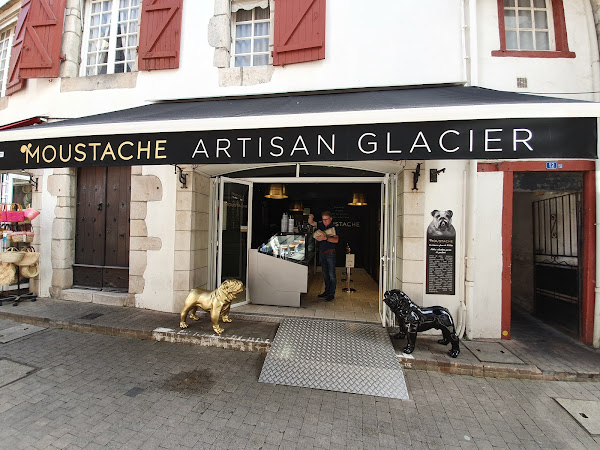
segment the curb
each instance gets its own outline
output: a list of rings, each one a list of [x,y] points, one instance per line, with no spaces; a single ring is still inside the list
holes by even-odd
[[[270,350],[272,343],[270,339],[252,338],[234,335],[228,336],[218,336],[214,334],[167,328],[157,328],[153,330],[139,330],[99,325],[89,323],[29,316],[21,314],[10,313],[0,310],[0,318],[34,325],[87,333],[93,333],[118,337],[122,337],[197,345],[265,354]],[[473,364],[457,362],[413,359],[398,355],[398,360],[404,369],[415,370],[433,371],[442,373],[480,377],[524,379],[544,381],[583,381],[600,382],[600,372],[566,372],[544,371],[533,365],[525,365],[521,368],[504,364]],[[258,320],[273,322],[281,322],[282,318],[278,316],[266,317],[262,315],[246,314],[234,314],[238,319]]]
[[[579,382],[583,381],[600,382],[600,373],[596,372],[586,372],[582,373],[570,372],[543,371],[534,365],[525,365],[522,367],[518,367],[501,364],[473,364],[454,362],[409,359],[399,355],[398,359],[403,368],[415,370],[433,371],[450,374],[474,376],[474,377],[503,378],[523,379],[543,381],[575,381]]]

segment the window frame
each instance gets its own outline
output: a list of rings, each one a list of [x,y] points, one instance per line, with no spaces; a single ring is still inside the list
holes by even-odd
[[[88,49],[90,40],[90,35],[92,1],[85,1],[84,16],[84,26],[82,39],[81,58],[80,70],[79,73],[80,77],[86,77],[136,72],[138,71],[138,64],[139,54],[137,50],[139,46],[140,29],[140,25],[142,9],[142,1],[140,0],[138,4],[138,15],[137,44],[135,47],[127,47],[122,48],[125,52],[131,48],[135,49],[136,55],[134,62],[134,67],[131,71],[115,72],[115,67],[117,63],[122,63],[127,66],[129,60],[120,61],[116,62],[117,42],[117,29],[119,22],[118,14],[119,10],[119,0],[112,0],[113,4],[111,12],[111,16],[110,29],[108,39],[109,43],[107,61],[107,70],[106,74],[100,74],[88,75],[87,72],[88,67],[99,67],[97,63],[93,66],[87,66]],[[116,16],[116,20],[112,19]],[[130,36],[129,32],[126,36]]]
[[[256,7],[245,11],[251,11],[252,15],[251,21],[244,21],[251,24],[252,34],[249,38],[238,39],[236,31],[237,21],[237,15],[241,9],[231,14],[231,46],[232,46],[230,67],[234,68],[265,67],[272,66],[273,63],[272,54],[271,55],[273,43],[272,38],[274,22],[274,15],[272,12],[269,6],[266,8],[259,8],[262,9],[267,9],[269,12],[269,19],[256,19],[256,10],[260,7]],[[268,38],[268,50],[265,52],[254,52],[254,42],[256,37],[254,35],[254,28],[256,23],[269,23],[269,31],[268,35],[260,36],[257,38],[261,39]],[[239,40],[251,40],[251,51],[247,53],[236,54],[236,42]],[[241,56],[251,56],[251,64],[248,66],[237,66],[235,63],[236,57]],[[267,55],[268,60],[267,64],[255,65],[253,64],[255,55]]]
[[[10,60],[12,52],[12,48],[14,37],[15,29],[14,25],[10,25],[1,29],[0,30],[0,34],[4,32],[9,32],[10,34],[6,40],[7,42],[7,50],[4,69],[4,73],[0,82],[1,82],[0,97],[6,97],[6,90],[8,82],[8,77],[10,66]]]
[[[506,45],[506,29],[504,17],[504,0],[497,0],[498,17],[500,44],[500,50],[492,51],[492,56],[503,57],[519,57],[542,58],[576,58],[576,53],[569,51],[567,33],[564,13],[563,0],[546,0],[550,3],[549,8],[553,14],[547,19],[553,23],[549,25],[549,29],[555,31],[553,36],[555,46],[554,50],[507,50]]]

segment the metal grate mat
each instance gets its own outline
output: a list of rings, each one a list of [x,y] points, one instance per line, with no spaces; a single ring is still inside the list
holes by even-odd
[[[265,361],[259,378],[260,382],[304,387],[392,398],[409,399],[403,372],[385,328],[373,325],[315,319],[294,319],[284,319],[280,326]]]

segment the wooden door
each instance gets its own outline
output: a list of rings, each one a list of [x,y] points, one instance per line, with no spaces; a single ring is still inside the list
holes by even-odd
[[[111,290],[128,290],[129,242],[129,215],[131,183],[131,172],[129,167],[92,167],[78,169],[76,225],[74,277],[74,286]]]

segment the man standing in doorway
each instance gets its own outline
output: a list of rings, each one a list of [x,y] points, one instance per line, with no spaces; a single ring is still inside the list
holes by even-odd
[[[314,219],[314,215],[310,214],[308,218],[308,223],[313,226],[322,231],[322,233],[317,233],[315,239],[320,242],[319,246],[320,252],[320,257],[325,286],[325,291],[317,296],[328,301],[334,300],[336,288],[336,254],[335,249],[336,245],[339,241],[339,237],[336,233],[331,214],[328,210],[321,213],[322,222],[317,223]]]

